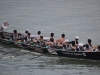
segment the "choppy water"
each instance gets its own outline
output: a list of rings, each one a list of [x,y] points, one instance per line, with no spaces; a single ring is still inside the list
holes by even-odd
[[[0,47],[0,75],[52,75],[50,74],[55,75],[89,75],[87,74],[92,75],[99,75],[100,73],[100,61],[91,60],[79,59],[74,59],[62,57],[50,55],[40,53],[32,52],[28,51],[24,49],[20,49],[11,47],[5,46],[0,45],[1,46],[3,47]]]
[[[6,31],[8,31],[12,32],[14,30],[12,29],[17,29],[19,32],[24,33],[25,29],[29,29],[32,34],[36,34],[38,30],[41,30],[42,31],[42,35],[46,36],[50,36],[48,35],[52,32],[56,33],[55,34],[55,38],[59,38],[62,33],[65,33],[67,38],[72,41],[77,34],[80,38],[80,42],[82,42],[86,43],[88,38],[90,38],[92,39],[94,44],[100,45],[100,39],[99,41],[100,35],[99,37],[100,27],[100,0],[0,0],[0,23],[1,25],[4,21],[8,21],[10,25]],[[62,57],[45,55],[40,53],[35,53],[27,52],[24,50],[16,48],[0,45],[0,75],[52,75],[90,75],[88,74],[95,75],[99,75],[100,73],[100,68],[99,61],[83,60],[75,59],[71,59]],[[10,52],[10,51],[16,51],[15,52],[8,53]],[[19,50],[17,51],[14,50]]]

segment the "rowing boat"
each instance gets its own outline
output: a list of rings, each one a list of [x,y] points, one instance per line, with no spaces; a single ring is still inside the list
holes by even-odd
[[[61,56],[73,58],[80,58],[89,59],[96,60],[100,60],[100,52],[91,52],[77,51],[71,51],[71,49],[69,48],[66,49],[62,48],[58,49],[60,48],[54,48],[46,45],[42,46],[44,45],[40,45],[36,43],[30,43],[32,44],[28,43],[24,43],[19,40],[20,41],[15,41],[11,40],[9,36],[11,35],[11,33],[7,33],[7,32],[3,34],[5,35],[4,38],[0,38],[0,41],[5,44],[12,45],[17,47],[26,49],[32,51],[44,53],[49,53],[49,54]]]

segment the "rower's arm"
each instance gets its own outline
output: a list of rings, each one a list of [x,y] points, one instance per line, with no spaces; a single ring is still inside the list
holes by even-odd
[[[75,50],[76,50],[76,47],[72,46],[70,47]]]

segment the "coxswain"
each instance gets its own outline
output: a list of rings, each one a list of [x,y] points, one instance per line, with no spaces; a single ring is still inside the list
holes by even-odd
[[[6,21],[2,24],[1,24],[0,28],[0,32],[2,32],[5,28],[6,30],[8,25],[9,26],[8,22]]]

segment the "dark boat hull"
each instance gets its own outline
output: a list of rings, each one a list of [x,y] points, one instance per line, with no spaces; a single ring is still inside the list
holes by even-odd
[[[79,52],[71,51],[61,50],[63,49],[50,48],[51,47],[48,48],[40,46],[35,46],[37,45],[33,46],[25,44],[17,44],[17,43],[13,41],[9,41],[9,39],[5,40],[7,39],[0,39],[1,42],[4,43],[11,45],[13,45],[20,48],[24,48],[29,50],[38,52],[47,53],[55,55],[64,56],[65,57],[78,58],[90,59],[95,60],[100,60],[100,52]]]
[[[100,52],[81,52],[69,51],[56,50],[57,54],[60,56],[68,57],[73,58],[80,58],[89,59],[96,60],[100,60]]]
[[[49,53],[48,48],[46,47],[42,47],[43,54],[44,53]]]

